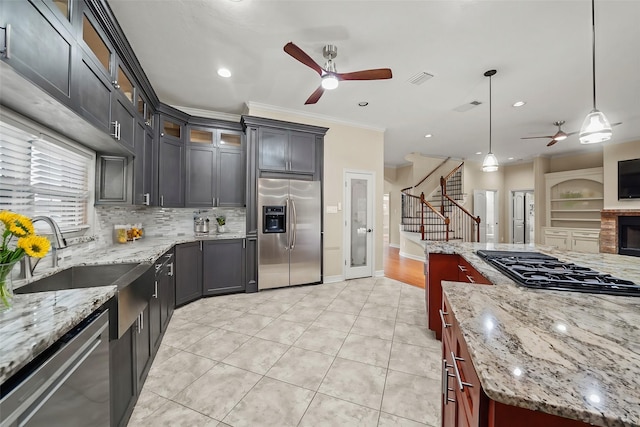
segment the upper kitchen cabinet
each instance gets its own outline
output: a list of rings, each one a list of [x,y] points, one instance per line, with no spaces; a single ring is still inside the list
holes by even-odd
[[[159,205],[165,207],[185,207],[185,148],[184,137],[186,126],[186,120],[176,116],[180,114],[186,116],[182,113],[169,107],[161,105],[161,110],[167,110],[175,114],[173,116],[161,111],[159,122],[160,130],[158,144],[158,191]]]
[[[309,174],[314,174],[316,170],[315,156],[316,152],[315,139],[315,135],[310,133],[300,132],[282,129],[262,128],[259,131],[259,168],[262,170]]]
[[[245,156],[243,148],[243,136],[239,124],[193,117],[187,127],[186,168],[186,206],[195,207],[239,207],[244,206],[245,181]],[[230,129],[221,129],[222,125]],[[212,127],[204,126],[206,124]]]
[[[24,1],[0,1],[0,25],[5,29],[0,31],[0,46],[2,61],[9,65],[27,79],[67,106],[71,105],[71,90],[72,68],[75,42],[72,21],[74,11],[68,1],[22,0]]]
[[[78,75],[74,82],[77,95],[77,107],[81,115],[99,129],[109,134],[117,139],[117,126],[111,122],[111,99],[113,88],[113,81],[111,76],[114,72],[114,50],[98,23],[86,6],[82,13],[81,34],[79,38],[80,58],[77,71]]]
[[[138,205],[155,205],[154,179],[155,175],[154,146],[154,136],[152,131],[141,121],[137,121],[135,135],[135,155],[133,161],[133,204]]]
[[[279,173],[285,176],[296,176],[302,179],[322,180],[324,136],[328,128],[314,126],[282,121],[250,116],[242,116],[242,123],[246,132],[248,156],[255,165],[249,169],[258,170],[258,175],[277,177]]]

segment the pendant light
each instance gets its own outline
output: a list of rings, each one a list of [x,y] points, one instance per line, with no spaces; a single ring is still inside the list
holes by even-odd
[[[498,170],[498,162],[496,156],[492,152],[491,148],[492,138],[492,96],[491,77],[495,75],[497,71],[495,70],[489,70],[484,73],[484,77],[489,77],[489,152],[485,157],[483,162],[482,169],[485,172],[493,172]]]
[[[595,0],[592,0],[592,77],[593,99],[593,110],[586,116],[579,133],[579,139],[581,144],[588,144],[604,142],[610,139],[612,135],[612,128],[606,116],[596,108],[596,95],[595,48],[595,19],[594,4]]]

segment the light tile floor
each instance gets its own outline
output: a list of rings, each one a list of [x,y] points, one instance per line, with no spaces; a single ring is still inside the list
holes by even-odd
[[[440,368],[441,346],[426,326],[424,290],[387,278],[368,278],[329,284],[262,291],[255,294],[239,294],[202,299],[176,310],[171,321],[128,426],[214,427],[219,426],[380,426],[440,426]]]

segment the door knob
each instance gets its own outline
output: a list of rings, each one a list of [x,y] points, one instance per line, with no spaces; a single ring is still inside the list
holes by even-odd
[[[373,230],[371,229],[367,229],[367,232],[371,233]]]

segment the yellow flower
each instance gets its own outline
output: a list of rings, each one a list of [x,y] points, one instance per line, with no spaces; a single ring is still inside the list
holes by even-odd
[[[32,257],[41,258],[45,256],[50,249],[50,243],[48,239],[44,237],[35,235],[31,235],[19,238],[17,242],[17,246],[23,249],[27,255]]]
[[[13,221],[9,225],[9,229],[11,233],[18,237],[23,237],[31,235],[34,233],[34,228],[31,220],[27,217],[19,214],[14,214],[16,215]]]
[[[0,212],[0,221],[4,223],[6,229],[9,229],[10,226],[15,220],[18,215],[15,213],[10,211],[4,210]]]

